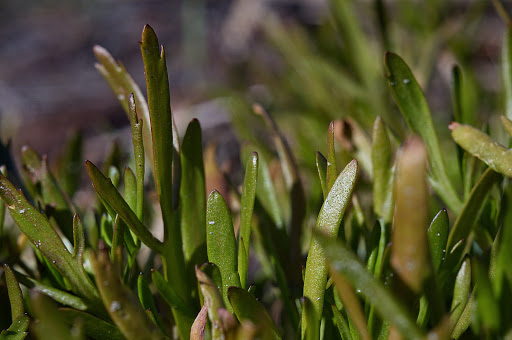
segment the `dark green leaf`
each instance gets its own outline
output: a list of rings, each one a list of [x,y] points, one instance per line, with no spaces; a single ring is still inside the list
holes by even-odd
[[[505,114],[508,119],[512,120],[512,30],[510,27],[506,30],[503,45],[501,62],[502,60],[502,69],[503,89],[505,101]]]
[[[147,311],[151,311],[157,326],[165,333],[165,331],[157,309],[154,301],[153,296],[148,283],[146,279],[142,273],[140,273],[137,282],[138,296],[143,308]]]
[[[348,324],[341,312],[337,309],[335,305],[331,305],[331,308],[333,312],[335,323],[343,340],[352,340],[352,338]]]
[[[194,119],[189,124],[182,143],[181,150],[181,166],[182,172],[180,193],[181,227],[183,242],[183,250],[186,262],[191,266],[199,265],[207,261],[206,246],[206,199],[205,176],[203,157],[201,128],[198,121]]]
[[[25,313],[23,297],[19,284],[13,272],[9,266],[4,265],[4,271],[6,279],[10,305],[11,309],[11,315],[13,324],[17,318]]]
[[[134,151],[136,178],[136,209],[131,205],[140,221],[144,220],[143,219],[144,187],[145,164],[143,132],[143,120],[138,118],[137,115],[135,101],[133,93],[130,96],[129,102],[130,122],[132,130],[132,139]]]
[[[305,296],[302,299],[302,340],[316,340],[320,339],[320,325],[317,319],[315,308],[313,304],[310,299]]]
[[[259,328],[257,334],[263,339],[281,339],[281,338],[275,325],[270,316],[262,305],[258,302],[254,296],[242,288],[234,287],[230,287],[228,290],[228,297],[229,301],[232,306],[236,316],[240,323],[246,321],[250,321]]]
[[[72,197],[78,188],[79,188],[83,163],[83,135],[79,132],[74,134],[67,143],[63,156],[59,160],[57,171],[57,176],[59,179],[59,183],[63,191],[66,192],[69,197]]]
[[[469,235],[473,227],[480,210],[484,203],[487,194],[494,184],[501,180],[501,176],[490,168],[489,167],[482,175],[477,183],[473,188],[468,199],[466,201],[449,234],[446,249],[448,257],[456,244],[461,241],[466,242]]]
[[[163,276],[156,270],[152,270],[152,279],[155,286],[158,291],[167,304],[174,309],[179,310],[193,319],[196,313],[194,307],[189,304],[185,303],[182,297],[179,296],[174,289],[173,286],[166,282]]]
[[[408,66],[398,55],[388,52],[385,58],[385,63],[388,74],[388,79],[392,93],[399,108],[407,123],[412,131],[420,136],[425,144],[428,155],[429,163],[433,178],[433,186],[437,193],[452,210],[456,212],[460,210],[462,204],[451,180],[448,176],[444,161],[442,157],[443,153],[432,121],[430,110],[421,89]]]
[[[321,153],[317,151],[316,154],[316,164],[322,190],[324,199],[327,197],[326,187],[327,165],[327,159]]]
[[[432,264],[436,273],[438,272],[443,261],[446,255],[446,245],[448,237],[449,229],[449,224],[448,215],[446,209],[442,209],[433,219],[428,230],[428,237],[430,249],[430,253],[432,260]]]
[[[142,223],[119,193],[110,180],[106,178],[94,164],[86,160],[86,166],[95,190],[100,197],[117,213],[141,241],[156,252],[161,253],[164,251],[163,243],[156,239],[146,227]]]

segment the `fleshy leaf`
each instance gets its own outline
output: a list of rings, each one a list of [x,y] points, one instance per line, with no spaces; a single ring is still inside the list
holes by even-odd
[[[31,182],[31,186],[35,188],[35,194],[40,200],[44,207],[51,207],[51,212],[50,217],[53,218],[66,237],[70,240],[72,239],[72,230],[71,223],[74,209],[71,203],[60,188],[54,176],[49,170],[48,164],[46,156],[40,157],[31,147],[25,146],[22,149],[22,153],[24,172]]]
[[[81,311],[69,308],[60,308],[59,311],[62,320],[70,325],[74,323],[76,319],[80,319],[82,323],[85,334],[90,337],[97,339],[125,340],[125,338],[116,326],[92,315]]]
[[[427,236],[428,201],[428,189],[426,181],[427,161],[427,154],[424,146],[419,138],[412,137],[406,141],[397,159],[397,170],[395,181],[395,208],[393,222],[391,257],[391,265],[403,281],[413,292],[417,293],[421,291],[424,281],[431,273],[429,257],[429,248]]]
[[[435,188],[438,194],[453,211],[457,212],[460,210],[462,203],[448,175],[444,161],[442,157],[443,153],[441,149],[431,116],[430,110],[420,87],[411,71],[404,61],[398,55],[388,52],[385,57],[385,63],[388,74],[388,79],[392,93],[401,112],[410,128],[414,133],[419,135],[425,144],[427,150],[430,168],[434,181],[439,184]]]
[[[324,199],[327,197],[326,187],[327,165],[327,159],[321,153],[317,151],[316,154],[316,165],[319,177],[323,195]]]
[[[335,282],[336,282],[341,275],[345,278],[374,306],[376,310],[383,318],[388,320],[398,328],[402,333],[411,339],[419,339],[423,338],[423,332],[410,317],[405,307],[385,288],[383,284],[370,273],[366,269],[360,261],[345,245],[339,242],[333,242],[330,237],[319,234],[315,235],[325,251],[325,255],[329,264],[329,271]]]
[[[237,257],[237,246],[233,227],[230,213],[225,201],[219,192],[213,191],[208,198],[206,218],[207,222],[207,242],[208,260],[217,265],[220,270],[223,284],[222,293],[226,306],[230,307],[227,297],[227,293],[228,287],[233,286],[240,287],[240,280],[238,272]]]
[[[134,211],[141,222],[143,219],[144,187],[145,165],[144,149],[143,126],[143,120],[137,117],[136,106],[133,93],[131,93],[129,101],[129,109],[130,121],[132,132],[132,139],[134,150],[136,181],[136,207]]]
[[[387,222],[391,221],[393,205],[392,199],[393,191],[390,187],[390,183],[392,180],[392,160],[390,140],[385,125],[380,116],[378,116],[375,121],[372,134],[372,149],[371,153],[373,174],[373,190],[374,210],[377,215],[382,217]]]
[[[57,340],[68,340],[73,338],[71,332],[70,327],[61,321],[57,308],[57,304],[46,296],[39,292],[32,291],[30,295],[30,303],[33,315],[38,320],[33,327],[38,338],[44,338],[51,334],[51,338]]]
[[[96,192],[122,219],[135,234],[138,238],[150,248],[159,253],[164,251],[163,243],[156,239],[146,227],[142,223],[119,193],[110,180],[106,178],[94,164],[86,160],[86,167]]]
[[[47,219],[32,206],[28,202],[22,193],[17,191],[11,183],[1,175],[0,177],[0,195],[9,209],[11,216],[20,229],[35,246],[57,269],[68,281],[72,287],[74,292],[89,301],[98,301],[99,296],[96,289],[84,271],[83,267],[79,265],[69,252],[61,239]]]
[[[357,161],[353,160],[345,168],[338,177],[324,202],[319,214],[314,231],[326,233],[330,239],[336,239],[340,223],[354,187],[357,174]],[[321,318],[323,306],[325,289],[327,280],[327,267],[324,250],[321,246],[315,234],[312,239],[306,265],[304,284],[304,296],[311,300],[314,310],[314,322],[319,323]],[[320,325],[308,325],[308,319],[303,316],[302,321],[302,334],[304,337],[306,328],[310,327],[315,328]]]
[[[4,330],[0,333],[0,340],[21,340],[25,339],[28,334],[27,330],[30,323],[30,319],[27,314],[22,314],[16,318],[8,329]]]
[[[165,331],[157,309],[148,283],[146,279],[142,273],[140,273],[137,282],[138,296],[143,308],[147,311],[149,310],[153,316],[157,326],[165,333]]]
[[[193,268],[195,265],[199,265],[207,261],[206,246],[206,199],[205,176],[203,157],[201,128],[199,122],[195,118],[188,125],[181,147],[181,168],[182,172],[180,194],[181,223],[181,227],[183,242],[183,250],[186,263]]]
[[[242,289],[247,287],[247,277],[249,257],[251,231],[254,206],[257,186],[259,160],[258,155],[255,151],[249,159],[246,166],[246,170],[242,190],[241,204],[240,223],[238,256],[243,258],[243,261],[239,261],[238,266],[238,272],[240,277]],[[241,245],[243,241],[243,248]]]
[[[452,137],[457,144],[470,154],[478,158],[494,170],[508,177],[512,177],[512,150],[508,149],[494,141],[486,134],[479,130],[470,126],[456,123],[452,123],[450,126]]]
[[[456,276],[452,302],[450,312],[450,320],[453,327],[455,327],[461,316],[468,301],[468,298],[471,291],[471,266],[469,258],[466,258],[463,262]]]
[[[449,224],[448,215],[446,209],[442,209],[434,218],[431,223],[428,229],[428,237],[430,249],[430,253],[432,260],[432,264],[436,273],[439,271],[441,265],[445,258],[446,254],[446,245],[448,237],[449,229]]]
[[[494,184],[498,182],[502,177],[490,168],[489,167],[482,175],[479,180],[473,188],[468,199],[467,199],[450,232],[447,243],[446,250],[448,257],[453,251],[455,246],[461,241],[466,242],[467,238],[473,227],[480,210],[484,203],[487,194]]]
[[[92,263],[98,288],[100,292],[105,306],[110,316],[115,323],[127,339],[141,339],[149,336],[155,339],[165,339],[164,335],[148,317],[142,308],[141,304],[128,288],[123,285],[121,281],[120,274],[112,264],[109,258],[108,252],[104,245],[100,244],[98,251],[98,255],[91,254],[90,258]]]
[[[242,288],[234,287],[230,287],[228,290],[228,298],[238,320],[242,323],[246,321],[249,321],[256,325],[258,330],[257,334],[263,339],[281,339],[281,338],[275,325],[270,316],[262,305],[258,302],[254,296]]]
[[[23,296],[18,282],[13,272],[9,266],[4,265],[4,271],[6,279],[10,305],[11,309],[11,317],[13,322],[21,315],[25,313],[24,307]]]
[[[174,309],[179,310],[193,319],[195,316],[196,312],[193,307],[188,304],[177,294],[172,285],[166,282],[162,274],[156,270],[152,270],[152,279],[155,286],[158,291],[167,304]]]

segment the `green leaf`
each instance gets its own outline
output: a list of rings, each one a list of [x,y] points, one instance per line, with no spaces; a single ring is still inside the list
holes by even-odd
[[[443,261],[444,261],[446,254],[446,246],[448,237],[449,229],[449,224],[448,215],[446,209],[441,209],[437,214],[432,221],[428,230],[428,238],[430,249],[430,253],[432,260],[432,264],[435,272],[437,273],[439,270]]]
[[[83,135],[79,132],[73,134],[71,138],[67,143],[66,148],[62,156],[59,160],[57,167],[57,178],[59,178],[59,184],[63,191],[70,197],[72,197],[79,187],[83,162]]]
[[[302,326],[301,324],[302,330],[302,340],[316,340],[320,339],[320,325],[317,319],[315,308],[313,304],[310,299],[305,296],[302,299]]]
[[[477,307],[475,299],[475,295],[476,289],[474,288],[470,297],[466,304],[462,313],[453,329],[453,331],[451,335],[453,339],[458,339],[467,329],[471,324],[475,314]]]
[[[373,173],[373,190],[374,210],[377,215],[383,217],[385,222],[390,222],[392,217],[393,209],[393,190],[391,190],[391,184],[393,179],[392,162],[392,154],[389,136],[388,135],[387,130],[381,117],[379,115],[375,121],[372,134],[372,146],[371,153]]]
[[[370,273],[366,269],[357,257],[343,244],[339,242],[333,242],[332,238],[318,233],[316,236],[320,245],[325,251],[325,255],[329,264],[329,271],[335,282],[341,277],[345,278],[374,306],[377,311],[383,318],[388,320],[410,339],[419,339],[423,337],[423,332],[409,315],[406,308],[397,300],[383,284]]]
[[[83,267],[76,261],[66,248],[58,234],[50,224],[47,219],[32,206],[28,202],[22,193],[17,191],[11,183],[4,177],[0,175],[0,195],[6,204],[11,216],[20,229],[35,246],[57,269],[68,281],[76,294],[80,295],[89,302],[97,303],[99,297],[96,289],[84,271]]]
[[[51,334],[52,339],[61,340],[67,340],[72,338],[70,327],[63,323],[58,313],[57,304],[53,301],[39,292],[33,291],[30,295],[30,304],[34,316],[39,322],[34,323],[34,327],[33,327],[38,338],[44,338]]]
[[[390,264],[401,279],[411,290],[417,294],[421,292],[425,279],[432,273],[429,258],[429,249],[427,231],[428,205],[428,189],[426,181],[427,161],[427,155],[425,147],[420,139],[416,137],[410,137],[405,143],[398,157],[394,189],[395,195],[395,208],[393,222],[391,256]]]
[[[143,126],[143,120],[137,117],[136,106],[133,93],[131,93],[129,101],[129,113],[132,132],[132,138],[134,153],[136,176],[136,209],[132,206],[139,220],[143,221],[144,188],[145,164],[144,149]]]
[[[252,220],[256,193],[257,185],[259,159],[258,155],[255,151],[249,159],[246,166],[246,170],[242,190],[240,220],[239,243],[238,256],[243,258],[243,261],[239,261],[238,266],[238,271],[240,278],[242,288],[247,288],[247,276],[249,259],[250,241],[252,225]],[[243,243],[243,247],[239,246]]]
[[[490,168],[489,167],[482,175],[479,180],[473,188],[468,199],[467,199],[450,232],[447,243],[446,250],[448,257],[453,252],[454,248],[460,241],[467,242],[467,239],[474,225],[481,208],[485,201],[486,196],[494,184],[498,182],[502,177]]]
[[[172,285],[165,281],[164,277],[156,270],[152,270],[152,279],[155,286],[159,293],[167,304],[174,309],[179,310],[184,314],[193,319],[197,312],[191,304],[185,303],[182,297],[177,294]]]
[[[352,340],[352,336],[350,332],[349,326],[347,322],[341,312],[337,309],[335,305],[331,305],[331,308],[334,316],[334,320],[342,339],[345,340]]]
[[[453,327],[458,323],[465,308],[471,291],[471,266],[470,259],[466,258],[463,262],[458,272],[456,277],[455,282],[453,293],[453,297],[450,310],[450,320]]]
[[[94,270],[96,282],[106,308],[110,316],[115,323],[127,339],[139,339],[149,337],[156,339],[165,339],[164,335],[148,317],[142,308],[141,304],[128,288],[123,285],[121,281],[120,274],[112,264],[109,258],[108,252],[104,245],[100,244],[98,251],[98,255],[91,254],[90,258]]]
[[[3,330],[0,334],[0,340],[21,340],[25,339],[28,334],[27,330],[30,324],[30,320],[27,314],[23,314],[18,316],[7,330]]]
[[[464,125],[456,123],[452,123],[450,126],[452,137],[457,144],[470,154],[478,158],[489,166],[493,170],[511,178],[512,176],[512,151],[499,144],[494,141],[487,135],[479,130],[468,125]]]
[[[340,223],[354,187],[357,174],[357,161],[353,160],[345,168],[338,177],[324,202],[319,214],[314,231],[326,233],[330,239],[336,239]],[[311,300],[314,310],[314,322],[319,323],[322,315],[323,303],[325,290],[327,279],[327,268],[324,250],[320,245],[317,237],[313,234],[307,260],[305,273],[304,288],[304,296]],[[315,328],[319,325],[308,325],[308,320],[303,315],[302,322],[302,336],[304,337],[306,328],[311,327]]]
[[[321,153],[317,151],[316,154],[316,165],[319,177],[323,195],[324,199],[327,197],[326,187],[327,173],[327,159]]]
[[[82,323],[85,334],[90,337],[96,339],[126,340],[125,338],[116,326],[92,315],[78,310],[67,308],[60,308],[59,312],[61,319],[69,325],[71,325],[75,323],[78,318]]]
[[[85,247],[85,237],[82,223],[79,215],[75,213],[73,220],[73,231],[74,247],[72,256],[76,261],[80,267],[83,267],[83,254]]]
[[[408,66],[398,55],[388,52],[385,58],[385,63],[388,74],[387,75],[391,90],[397,104],[409,127],[414,133],[419,135],[425,144],[428,155],[430,169],[432,174],[436,192],[451,209],[456,213],[460,210],[462,203],[447,172],[438,138],[432,120],[430,110],[421,89]]]
[[[173,128],[173,121],[170,104],[169,86],[164,49],[160,47],[156,34],[150,26],[146,25],[142,33],[142,39],[140,45],[145,70],[149,112],[150,116],[153,147],[153,167],[155,186],[161,209],[164,228],[164,250],[162,254],[166,279],[173,278],[173,284],[180,295],[188,297],[190,288],[186,276],[181,274],[185,272],[185,266],[180,226],[175,219],[173,196],[173,159],[174,151]]]
[[[334,122],[330,122],[327,135],[327,160],[326,183],[326,198],[335,182],[338,175],[337,167],[336,162],[336,157],[334,141]]]
[[[510,120],[506,117],[502,115],[503,116],[500,116],[501,121],[503,126],[508,134],[512,137],[512,121]]]
[[[478,287],[476,294],[476,303],[478,308],[476,310],[478,319],[482,324],[486,331],[495,331],[499,329],[501,321],[499,305],[497,300],[493,292],[491,283],[487,273],[482,264],[477,261],[473,261],[474,269],[473,271],[475,283]]]
[[[227,291],[230,286],[240,287],[241,284],[238,272],[237,255],[237,246],[230,213],[226,203],[220,193],[214,190],[208,198],[206,215],[207,225],[207,244],[208,260],[217,265],[220,270],[223,284],[222,293],[226,306],[230,309],[229,303],[227,299]]]
[[[206,199],[205,176],[203,157],[201,128],[198,120],[194,119],[188,125],[181,147],[181,170],[182,174],[181,179],[180,195],[181,229],[183,241],[183,250],[186,263],[193,268],[195,265],[199,265],[207,261],[206,246]]]
[[[149,310],[153,316],[157,326],[165,333],[165,329],[164,328],[157,309],[154,301],[153,296],[148,283],[146,279],[142,273],[138,277],[137,283],[138,295],[143,308],[147,311]]]
[[[24,307],[23,296],[18,282],[13,272],[9,266],[4,265],[4,271],[6,279],[10,305],[11,309],[11,317],[13,322],[21,315],[25,313]]]
[[[95,190],[99,197],[105,201],[122,219],[140,240],[150,248],[159,253],[164,252],[164,244],[154,237],[148,229],[144,226],[117,190],[109,179],[107,179],[93,163],[86,161],[86,167]]]
[[[240,323],[244,323],[245,321],[249,321],[255,325],[258,329],[257,334],[262,339],[281,339],[281,338],[275,325],[270,316],[265,309],[256,299],[252,294],[241,288],[235,287],[230,287],[228,290],[228,297],[229,301],[232,306],[236,316]]]
[[[23,168],[24,172],[31,182],[31,185],[35,188],[36,194],[44,207],[51,207],[51,212],[50,217],[54,219],[57,224],[66,237],[70,240],[72,239],[72,229],[71,224],[74,208],[68,198],[64,194],[57,183],[56,179],[49,170],[46,156],[40,157],[34,150],[27,146],[22,147]]]
[[[103,47],[96,45],[93,49],[95,56],[99,63],[94,64],[96,68],[105,79],[118,99],[123,108],[131,121],[130,107],[127,98],[133,94],[135,103],[139,113],[144,123],[143,137],[148,158],[152,161],[152,146],[149,111],[147,103],[143,94],[139,87],[128,73],[121,63],[117,63],[109,52]]]
[[[508,28],[504,35],[504,39],[502,51],[502,68],[503,88],[505,103],[505,114],[508,119],[512,120],[512,56],[512,29]]]

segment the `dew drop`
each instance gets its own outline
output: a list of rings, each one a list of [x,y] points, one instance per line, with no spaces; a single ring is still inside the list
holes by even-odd
[[[21,214],[25,213],[25,209],[20,209],[19,212]]]
[[[440,236],[440,233],[437,233],[437,236]]]
[[[404,80],[403,78],[403,83],[406,84],[410,83],[410,79],[405,78]]]
[[[209,221],[209,223],[208,221],[209,225],[214,225],[215,223],[215,221]]]
[[[396,85],[395,84],[395,82],[391,81],[390,84],[392,86]]]
[[[121,306],[120,302],[116,301],[113,301],[110,306],[110,310],[111,312],[115,312],[121,309]]]

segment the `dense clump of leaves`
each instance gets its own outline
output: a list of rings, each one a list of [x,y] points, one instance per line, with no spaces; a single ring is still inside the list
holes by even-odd
[[[401,126],[398,117],[364,117],[364,121],[332,122],[327,129],[327,156],[317,151],[316,164],[319,181],[305,181],[293,152],[272,115],[257,104],[252,111],[267,125],[275,154],[260,146],[247,145],[241,154],[246,163],[244,180],[239,189],[232,185],[226,198],[218,191],[205,193],[209,157],[204,158],[200,123],[192,119],[181,142],[171,112],[165,55],[151,26],[143,29],[141,47],[147,83],[147,101],[125,69],[103,48],[95,47],[99,70],[119,98],[132,127],[135,172],[127,166],[123,172],[115,156],[109,156],[102,170],[88,160],[85,166],[97,196],[97,204],[79,208],[71,202],[77,186],[65,165],[76,161],[80,143],[75,139],[57,175],[50,170],[46,159],[27,147],[22,150],[23,167],[19,174],[1,167],[0,196],[5,204],[0,207],[0,235],[12,253],[3,269],[10,304],[11,326],[0,334],[0,339],[24,339],[29,331],[42,338],[83,339],[168,339],[275,339],[299,337],[306,339],[438,338],[447,339],[473,334],[490,337],[511,336],[512,273],[507,262],[512,248],[510,179],[512,164],[508,148],[472,126],[462,111],[465,94],[461,70],[455,67],[453,89],[456,113],[450,126],[460,157],[451,160],[460,171],[455,179],[450,171],[437,134],[426,99],[410,68],[400,56],[389,52],[384,59],[389,88],[411,133],[394,134]],[[145,215],[146,158],[150,164],[163,226],[163,239],[158,239],[148,227],[151,217]],[[21,232],[17,245],[3,227],[6,210]],[[318,199],[306,189],[304,181],[320,187],[321,205],[312,217],[307,206]],[[339,147],[348,144],[358,147],[345,151],[357,158],[346,163],[339,159]],[[363,86],[372,86],[362,63],[355,70]],[[512,136],[512,122],[503,116],[502,127]],[[350,19],[341,30],[358,35]],[[510,56],[504,52],[504,71],[509,72]],[[362,53],[356,42],[347,38],[355,53]],[[348,139],[339,138],[342,129],[351,129]],[[506,88],[512,88],[510,75],[505,75]],[[11,183],[24,183],[24,194]],[[364,124],[373,125],[367,135]],[[510,43],[507,34],[505,52]]]

